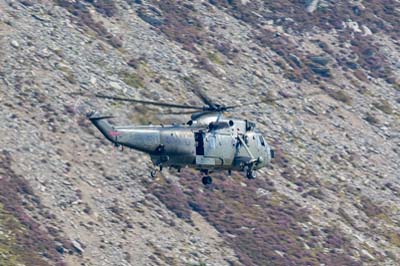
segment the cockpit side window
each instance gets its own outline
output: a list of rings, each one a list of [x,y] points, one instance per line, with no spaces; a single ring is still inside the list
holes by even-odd
[[[265,143],[264,138],[260,135],[259,134],[259,138],[261,145],[265,147]]]

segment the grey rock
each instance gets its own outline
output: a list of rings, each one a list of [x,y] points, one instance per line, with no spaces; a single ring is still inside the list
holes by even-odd
[[[113,89],[118,91],[122,90],[122,87],[116,82],[111,81],[110,83],[109,81],[109,86]]]
[[[10,43],[13,47],[18,48],[20,47],[19,43],[15,40],[12,40]]]
[[[328,68],[318,66],[314,65],[311,65],[310,68],[313,72],[323,77],[330,77],[331,75],[330,69]]]
[[[159,26],[163,24],[163,19],[161,11],[157,8],[151,5],[147,4],[146,5],[142,5],[137,11],[138,16],[146,22],[155,27]]]
[[[309,57],[310,60],[315,63],[320,65],[324,66],[328,64],[330,60],[328,57],[324,56],[313,56]]]
[[[72,245],[78,253],[81,254],[85,251],[84,250],[79,242],[75,240],[71,241],[71,243]]]
[[[307,12],[312,13],[317,9],[318,5],[318,2],[319,4],[320,0],[308,0],[310,1],[305,1],[308,3],[306,8]]]
[[[296,55],[292,54],[289,55],[290,60],[292,60],[297,66],[301,68],[302,66],[303,68],[303,65],[301,61]]]

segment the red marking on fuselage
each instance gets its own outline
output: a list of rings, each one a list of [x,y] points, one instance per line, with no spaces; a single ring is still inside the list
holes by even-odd
[[[113,137],[121,136],[123,134],[121,132],[117,131],[111,131],[110,130],[109,135]]]

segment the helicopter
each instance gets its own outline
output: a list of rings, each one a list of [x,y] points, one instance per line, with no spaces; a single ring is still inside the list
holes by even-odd
[[[257,128],[255,123],[245,119],[227,118],[223,114],[237,108],[258,103],[256,102],[238,105],[227,106],[215,103],[200,89],[192,90],[203,102],[204,106],[170,103],[111,96],[98,93],[91,96],[114,101],[120,101],[146,105],[191,110],[187,112],[181,114],[191,114],[191,119],[185,124],[159,125],[139,125],[117,126],[112,125],[107,121],[113,116],[103,116],[93,111],[87,113],[87,117],[104,136],[109,141],[118,147],[127,147],[150,155],[151,161],[155,167],[150,173],[152,177],[156,176],[158,171],[162,171],[164,167],[175,168],[180,172],[181,168],[187,167],[197,169],[203,174],[202,181],[203,185],[211,185],[213,180],[210,174],[217,171],[228,171],[229,176],[232,171],[244,172],[248,179],[256,179],[256,171],[269,165],[274,155],[274,151]]]

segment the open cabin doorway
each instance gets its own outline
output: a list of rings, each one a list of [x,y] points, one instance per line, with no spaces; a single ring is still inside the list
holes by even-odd
[[[193,133],[196,135],[195,136],[196,154],[197,155],[203,155],[204,157],[204,134],[202,131]]]

